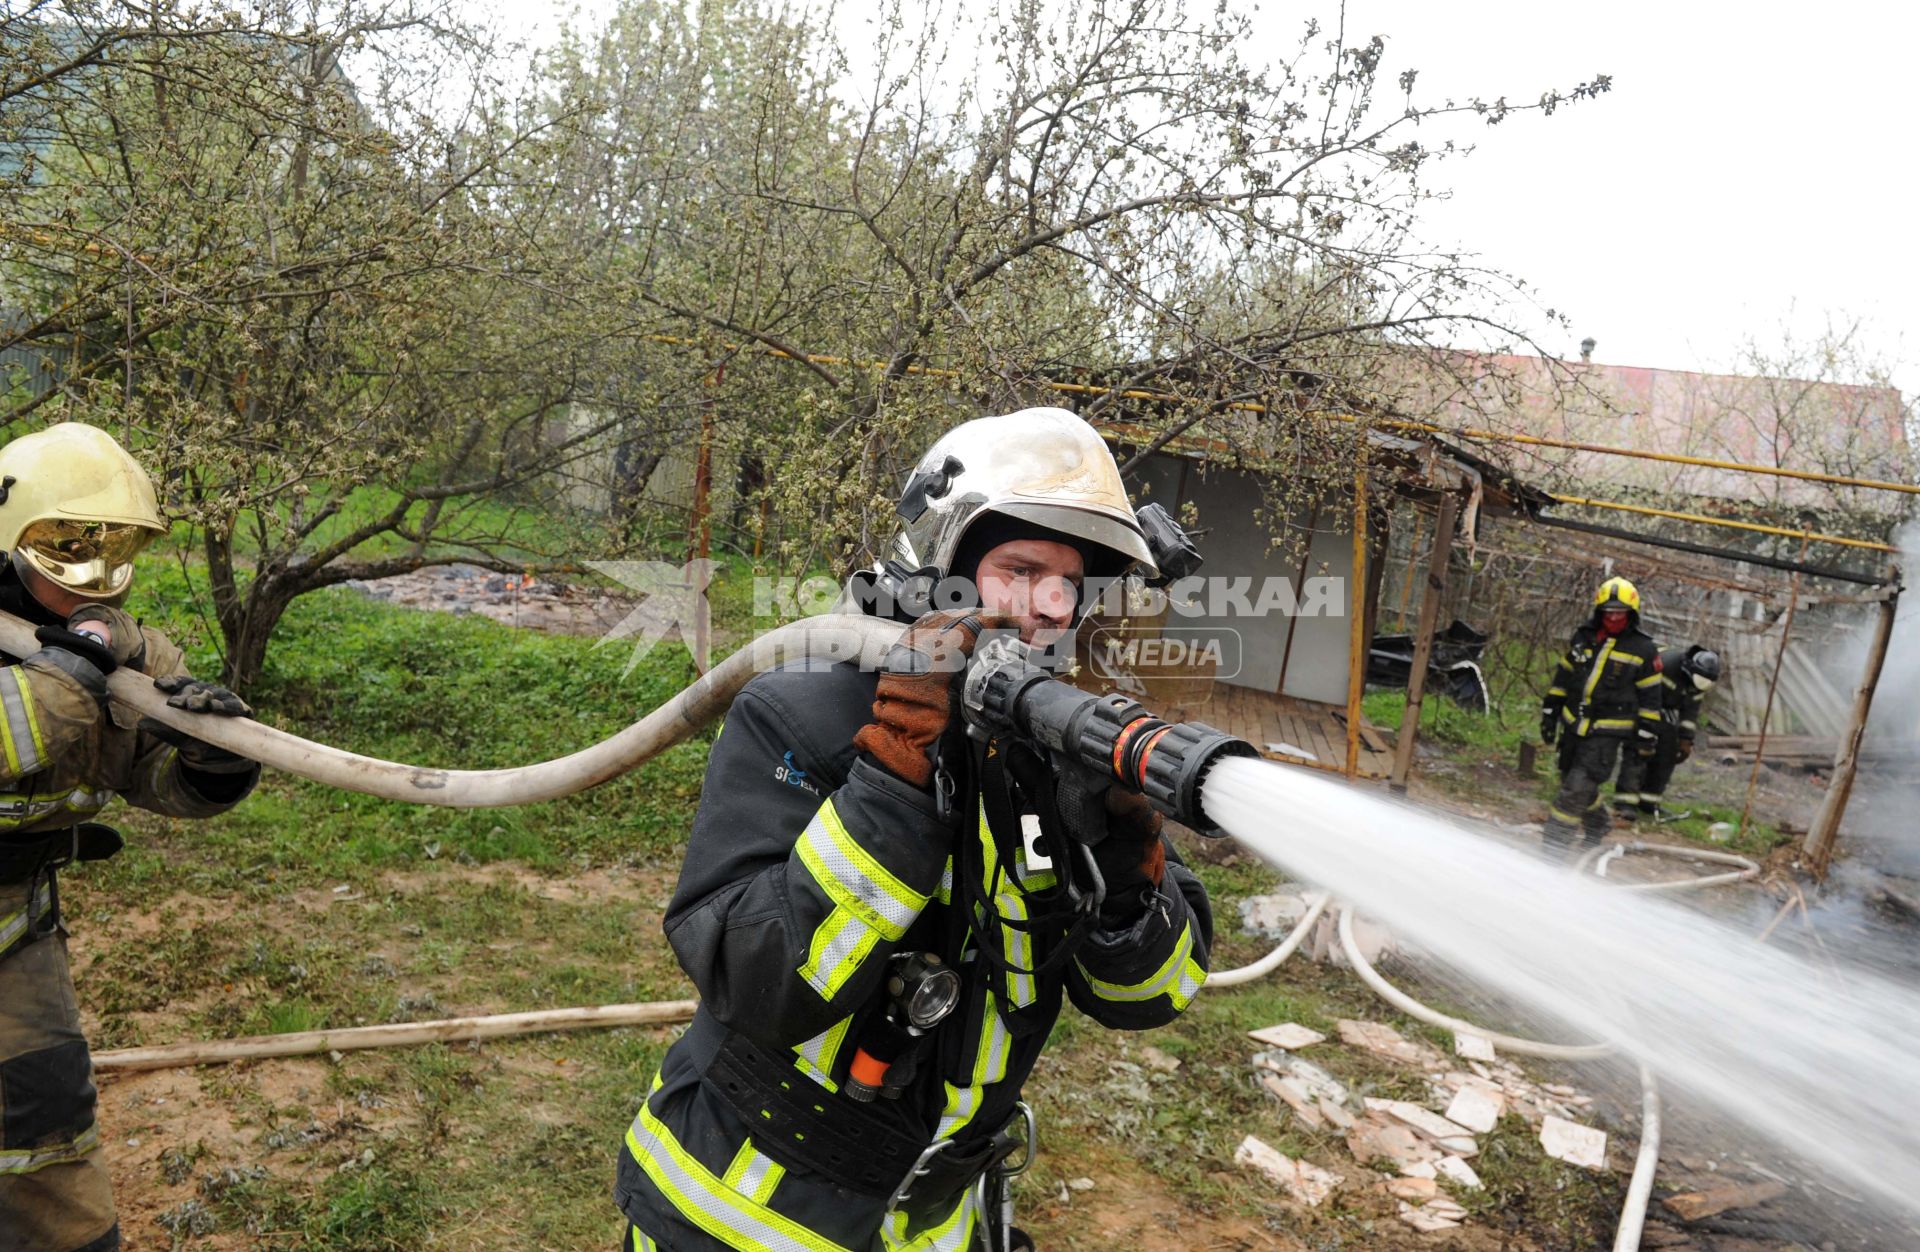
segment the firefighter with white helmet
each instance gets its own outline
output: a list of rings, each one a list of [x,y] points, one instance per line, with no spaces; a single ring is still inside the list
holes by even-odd
[[[1060,791],[1042,807],[1033,793],[1054,793],[1053,780],[1028,776],[1020,796],[982,781],[1001,766],[967,738],[954,698],[955,678],[982,632],[1001,630],[1041,644],[1069,637],[1081,617],[1084,581],[1157,565],[1161,514],[1135,515],[1110,452],[1089,424],[1065,410],[1038,409],[966,422],[936,442],[907,481],[898,504],[900,531],[885,561],[855,578],[851,596],[870,611],[914,621],[877,675],[851,663],[781,668],[756,677],[734,702],[714,747],[679,882],[663,928],[702,999],[693,1025],[668,1052],[621,1151],[615,1197],[629,1221],[625,1249],[1005,1249],[1022,1246],[1000,1189],[1022,1153],[1020,1092],[1065,999],[1105,1027],[1138,1030],[1172,1021],[1203,984],[1212,932],[1205,891],[1162,839],[1159,816],[1136,791]],[[1076,838],[1099,869],[1105,893],[1076,915],[1063,913],[1055,873],[1022,837],[1028,821],[1060,832],[1070,810]]]
[[[147,719],[132,720],[108,703],[106,677],[119,668],[148,673],[176,707],[233,716],[250,711],[232,692],[187,676],[180,650],[118,608],[130,587],[135,555],[165,529],[146,471],[109,435],[88,425],[65,423],[11,440],[0,451],[0,609],[36,624],[39,649],[24,657],[0,656],[0,1252],[108,1252],[121,1246],[108,1172],[99,1149],[90,1058],[76,1011],[58,895],[58,872],[76,861],[103,859],[121,847],[119,834],[94,819],[116,794],[143,808],[178,817],[209,817],[231,808],[253,788],[258,765]]]
[[[1655,748],[1661,717],[1661,661],[1656,644],[1639,628],[1640,594],[1625,577],[1609,577],[1596,590],[1592,617],[1575,630],[1542,703],[1541,738],[1547,744],[1559,743],[1560,788],[1550,805],[1544,832],[1546,849],[1563,858],[1570,853],[1576,832],[1583,832],[1587,844],[1598,843],[1612,825],[1599,789],[1612,777],[1622,749],[1644,754]]]

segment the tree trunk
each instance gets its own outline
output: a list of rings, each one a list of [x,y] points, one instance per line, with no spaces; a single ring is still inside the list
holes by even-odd
[[[246,595],[233,612],[220,618],[227,651],[221,681],[243,695],[260,677],[273,631],[294,599],[304,588],[284,573],[268,572],[260,573],[248,587]]]

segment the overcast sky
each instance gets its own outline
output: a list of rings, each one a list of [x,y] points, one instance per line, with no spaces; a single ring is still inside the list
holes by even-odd
[[[1714,371],[1737,366],[1744,339],[1777,344],[1787,323],[1799,335],[1816,335],[1828,317],[1867,320],[1865,342],[1911,394],[1920,390],[1920,338],[1904,332],[1920,309],[1920,253],[1911,242],[1912,68],[1920,20],[1911,6],[1888,4],[1745,5],[1694,0],[1559,6],[1503,0],[1350,0],[1346,28],[1353,43],[1379,32],[1389,38],[1383,81],[1417,67],[1420,99],[1508,96],[1515,104],[1610,73],[1613,92],[1546,118],[1528,115],[1494,128],[1463,128],[1480,149],[1440,172],[1454,199],[1429,210],[1425,235],[1434,244],[1457,244],[1534,286],[1543,302],[1572,316],[1571,332],[1541,329],[1541,343],[1571,358],[1585,335],[1597,339],[1596,361]],[[537,41],[551,36],[573,4],[546,0],[471,0]],[[1331,24],[1338,4],[1264,1],[1257,16],[1277,52],[1293,44],[1307,16]],[[854,55],[872,43],[863,19],[871,0],[840,0],[843,43]],[[605,12],[610,0],[586,0],[586,13]]]

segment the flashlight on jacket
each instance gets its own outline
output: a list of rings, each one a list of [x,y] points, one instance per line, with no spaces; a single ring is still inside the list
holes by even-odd
[[[864,1103],[883,1095],[890,1099],[899,1098],[903,1087],[886,1083],[890,1068],[918,1037],[935,1027],[951,1013],[960,1000],[961,984],[959,973],[931,952],[907,952],[892,957],[884,986],[886,1007],[863,1032],[843,1088],[848,1097]]]
[[[1199,722],[1169,723],[1121,693],[1098,696],[1078,690],[1031,661],[1032,648],[1010,634],[984,640],[976,650],[963,682],[962,706],[971,730],[984,736],[1005,735],[1022,739],[1067,757],[1144,795],[1163,813],[1205,835],[1219,836],[1219,828],[1205,816],[1199,799],[1205,775],[1219,759],[1229,756],[1258,757],[1256,749],[1245,741]]]

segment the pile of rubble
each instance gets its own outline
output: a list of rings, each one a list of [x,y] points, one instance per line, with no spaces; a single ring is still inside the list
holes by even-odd
[[[472,613],[506,625],[529,628],[557,634],[602,635],[621,621],[633,607],[628,600],[592,588],[563,586],[525,574],[505,574],[467,563],[450,563],[370,581],[352,580],[345,585],[373,598],[405,606],[461,614]]]
[[[1570,1087],[1536,1083],[1479,1037],[1456,1035],[1456,1057],[1377,1022],[1341,1020],[1336,1023],[1342,1043],[1425,1073],[1430,1096],[1425,1104],[1359,1096],[1318,1065],[1293,1053],[1327,1041],[1325,1035],[1293,1023],[1250,1032],[1255,1041],[1268,1046],[1251,1058],[1261,1086],[1287,1107],[1303,1128],[1344,1134],[1346,1147],[1363,1171],[1378,1168],[1394,1172],[1377,1187],[1397,1200],[1400,1218],[1422,1232],[1457,1228],[1468,1218],[1467,1210],[1442,1189],[1443,1181],[1471,1191],[1483,1185],[1469,1161],[1479,1153],[1479,1136],[1493,1131],[1503,1115],[1517,1114],[1537,1129],[1542,1149],[1556,1159],[1594,1170],[1607,1168],[1607,1135],[1574,1119],[1593,1102]],[[1298,1203],[1316,1207],[1348,1180],[1334,1171],[1288,1157],[1250,1135],[1236,1151],[1235,1162],[1260,1171]]]

